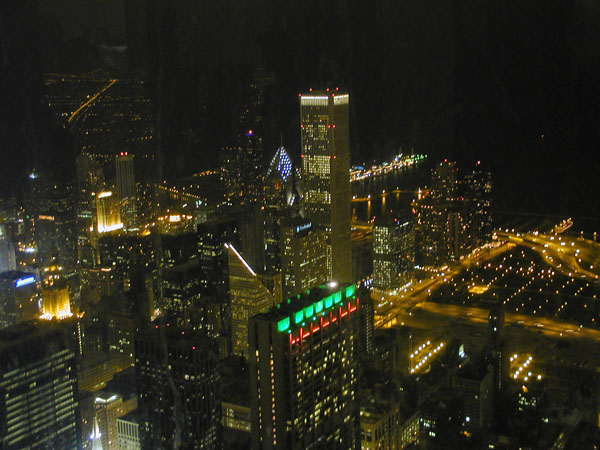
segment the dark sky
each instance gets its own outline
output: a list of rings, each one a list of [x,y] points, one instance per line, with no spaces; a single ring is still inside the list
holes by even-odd
[[[300,1],[246,0],[43,0],[24,0],[15,8],[2,4],[1,90],[2,146],[4,154],[17,155],[3,169],[3,189],[15,189],[14,175],[28,168],[29,162],[72,158],[73,144],[53,126],[43,105],[40,81],[42,72],[84,72],[102,64],[97,47],[101,44],[128,44],[130,68],[146,72],[157,115],[157,144],[165,157],[165,173],[171,177],[218,164],[218,148],[236,143],[237,120],[248,95],[247,87],[256,68],[261,66],[274,77],[266,93],[263,130],[266,155],[274,152],[282,135],[293,157],[299,153],[297,93],[312,87],[339,87],[351,93],[351,135],[353,162],[389,157],[400,149],[428,153],[432,160],[450,156],[465,170],[477,160],[494,172],[497,208],[600,217],[596,197],[599,192],[597,151],[600,146],[600,4],[592,0],[539,1],[463,0]]]

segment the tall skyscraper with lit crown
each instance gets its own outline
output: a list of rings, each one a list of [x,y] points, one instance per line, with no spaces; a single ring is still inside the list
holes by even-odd
[[[329,449],[360,449],[360,423],[358,403],[359,301],[355,285],[330,283],[295,296],[261,314],[251,318],[249,324],[251,415],[253,448],[274,450]]]
[[[135,176],[134,163],[134,155],[131,155],[126,152],[122,152],[116,158],[117,192],[120,204],[120,214],[126,231],[137,229],[136,217],[137,213]]]
[[[352,275],[350,230],[351,215],[349,170],[350,166],[349,141],[349,94],[340,92],[330,91],[311,92],[300,96],[301,144],[303,175],[305,191],[304,200],[306,217],[316,225],[327,232],[328,274],[331,279],[343,282],[351,281]]]

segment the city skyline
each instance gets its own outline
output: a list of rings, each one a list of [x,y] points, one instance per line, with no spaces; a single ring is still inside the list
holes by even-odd
[[[221,2],[146,0],[25,0],[0,7],[0,307],[0,448],[99,450],[197,449],[243,450],[513,449],[594,449],[600,441],[600,210],[594,153],[599,144],[600,9],[587,0],[514,3],[427,0],[415,2],[225,0]]]

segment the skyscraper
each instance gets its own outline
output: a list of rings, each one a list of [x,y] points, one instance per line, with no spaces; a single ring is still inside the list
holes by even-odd
[[[491,202],[492,180],[491,173],[482,171],[477,168],[471,173],[465,176],[464,183],[465,187],[464,191],[465,211],[467,230],[467,243],[470,250],[483,245],[491,240]]]
[[[166,323],[154,323],[137,335],[135,342],[135,368],[138,387],[138,406],[141,417],[140,434],[142,448],[169,448],[192,449],[205,448],[209,449],[220,448],[221,436],[221,411],[220,380],[214,341],[203,333],[187,329],[182,329],[167,321]]]
[[[39,316],[39,297],[35,275],[29,273],[17,271],[7,271],[0,274],[0,328],[36,318]]]
[[[115,231],[123,228],[123,224],[121,220],[119,201],[113,195],[112,191],[105,191],[100,193],[96,196],[97,216],[97,232],[100,233]]]
[[[350,229],[351,216],[349,171],[350,167],[349,140],[349,95],[327,90],[300,96],[301,145],[303,176],[305,191],[304,201],[306,217],[314,224],[326,230],[328,243],[328,273],[331,279],[343,282],[351,281],[352,275]]]
[[[285,296],[290,297],[325,283],[327,279],[326,255],[324,251],[326,244],[326,237],[324,231],[314,229],[310,221],[298,217],[294,219],[283,221],[280,228],[281,250],[281,270]]]
[[[0,222],[0,272],[12,270],[16,270],[16,263],[15,248],[13,243],[10,237],[7,232],[6,224]]]
[[[258,449],[360,449],[360,428],[358,403],[357,399],[359,314],[354,285],[339,285],[332,283],[308,291],[273,307],[266,313],[255,316],[250,319],[249,329],[252,418],[252,430],[253,448]]]
[[[231,303],[231,320],[232,350],[233,354],[248,357],[248,321],[250,317],[265,311],[276,303],[275,295],[263,283],[260,277],[248,264],[231,244],[225,244],[228,254],[229,278],[229,284]]]
[[[44,269],[44,280],[41,287],[42,299],[42,312],[45,318],[63,318],[71,316],[69,289],[68,285],[62,274],[62,267],[58,266],[51,266]]]
[[[286,150],[281,146],[277,151],[271,161],[265,177],[264,195],[265,201],[264,233],[265,265],[267,271],[280,271],[282,254],[280,229],[283,221],[301,214],[301,206],[300,199],[302,194],[301,179],[298,169],[293,164]]]
[[[49,322],[28,322],[0,330],[0,393],[0,448],[6,449],[27,448],[46,448],[75,449],[80,448],[79,411],[75,356],[66,333],[56,324]]]
[[[419,263],[424,266],[433,267],[440,266],[451,260],[458,259],[463,253],[463,219],[460,213],[458,182],[456,165],[453,161],[443,160],[432,169],[431,186],[429,190],[424,192],[419,192],[418,199],[415,205],[417,210],[420,232],[422,232],[422,257]]]
[[[102,391],[95,394],[94,405],[94,434],[96,434],[96,426],[98,426],[100,437],[100,441],[102,445],[102,450],[118,450],[119,446],[117,428],[117,418],[124,414],[123,399],[121,395]]]
[[[400,218],[389,216],[376,217],[373,232],[373,283],[375,288],[383,290],[391,290],[405,285],[410,279],[414,266],[414,238],[412,218],[407,215]]]
[[[137,204],[135,178],[134,161],[134,155],[131,155],[126,152],[121,152],[115,159],[116,166],[117,188],[117,192],[120,204],[120,211],[125,231],[137,230],[137,223],[136,219],[137,213]]]

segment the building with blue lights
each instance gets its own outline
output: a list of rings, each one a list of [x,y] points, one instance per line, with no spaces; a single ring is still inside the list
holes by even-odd
[[[7,271],[0,274],[0,327],[5,327],[16,324],[21,322],[38,318],[40,314],[39,301],[39,294],[36,282],[36,278],[34,274],[17,271]]]

